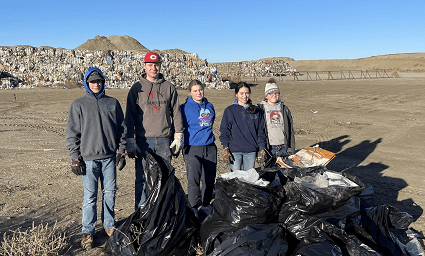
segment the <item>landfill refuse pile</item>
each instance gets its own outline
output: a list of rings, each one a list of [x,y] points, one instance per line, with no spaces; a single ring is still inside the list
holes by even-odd
[[[0,78],[0,89],[25,88],[31,88],[39,86],[52,87],[63,84],[69,81],[74,81],[82,84],[85,70],[91,67],[97,67],[101,69],[106,79],[105,84],[106,88],[128,88],[138,81],[143,71],[143,64],[144,56],[149,51],[103,50],[68,49],[48,47],[16,46],[12,47],[0,46],[0,71],[5,73]],[[280,75],[292,69],[283,60],[239,62],[236,66],[238,70],[234,72],[228,69],[222,69],[223,64],[210,64],[205,60],[199,59],[197,53],[159,53],[162,58],[161,74],[178,88],[186,89],[190,80],[197,79],[203,82],[207,88],[216,89],[230,89],[230,81],[226,80],[229,76],[241,75],[246,76],[267,76]]]

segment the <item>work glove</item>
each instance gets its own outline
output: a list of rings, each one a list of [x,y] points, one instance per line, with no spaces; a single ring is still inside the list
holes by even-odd
[[[231,165],[229,164],[233,163],[234,159],[228,147],[224,149],[223,161],[228,165]]]
[[[136,140],[135,138],[127,138],[126,141],[127,142],[126,149],[127,153],[130,158],[136,158],[138,153],[141,153],[141,151],[137,145]]]
[[[126,163],[125,154],[123,153],[117,153],[116,160],[116,165],[119,171],[120,171],[125,167]]]
[[[170,146],[171,152],[173,156],[178,157],[179,154],[183,146],[183,133],[175,133],[174,135],[174,139]]]
[[[71,159],[71,169],[74,174],[78,175],[82,175],[85,171],[85,166],[83,161],[80,155],[79,157],[75,159]]]
[[[264,149],[262,150],[261,150],[257,153],[257,157],[256,159],[257,163],[261,166],[262,165],[264,165],[265,161],[265,159],[266,153]]]

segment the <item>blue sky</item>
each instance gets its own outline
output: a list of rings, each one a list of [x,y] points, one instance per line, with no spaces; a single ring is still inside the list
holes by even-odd
[[[147,48],[163,50],[176,48],[189,52],[197,52],[202,59],[207,58],[209,62],[222,62],[252,60],[269,57],[290,57],[296,60],[327,59],[352,59],[387,54],[417,52],[425,52],[425,1],[384,1],[376,0],[342,1],[287,0],[275,1],[242,1],[238,0],[192,1],[179,0],[175,1],[79,1],[16,1],[3,1],[0,7],[0,46],[26,45],[59,47],[73,49],[96,36],[127,35],[134,38]]]

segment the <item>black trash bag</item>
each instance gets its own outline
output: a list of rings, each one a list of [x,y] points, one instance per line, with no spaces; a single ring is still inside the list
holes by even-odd
[[[360,199],[357,197],[352,197],[341,205],[335,207],[331,207],[322,212],[310,215],[308,214],[304,214],[300,211],[296,211],[294,210],[284,222],[287,231],[299,240],[303,239],[310,231],[310,229],[325,221],[338,226],[344,226],[345,220],[347,218],[358,216],[360,215]]]
[[[300,243],[296,250],[295,250],[294,254],[290,254],[292,255],[301,256],[343,256],[343,255],[340,248],[331,240],[323,240],[323,241],[316,243]]]
[[[271,182],[266,186],[260,186],[240,181],[239,179],[231,179],[225,180],[221,178],[217,180],[215,187],[216,193],[211,214],[204,220],[201,226],[200,235],[201,241],[204,246],[209,236],[234,228],[242,228],[251,224],[261,224],[277,222],[281,206],[284,201],[285,196],[282,182],[277,170],[263,171],[259,177]]]
[[[325,221],[318,225],[318,227],[321,231],[326,233],[341,249],[344,255],[351,256],[351,255],[356,256],[356,255],[369,256],[377,256],[381,255],[381,254],[369,247],[356,237],[349,234],[342,229]]]
[[[353,196],[360,194],[364,190],[365,186],[356,176],[346,173],[338,173],[327,170],[326,167],[320,167],[308,168],[304,168],[284,169],[284,173],[289,179],[284,186],[287,200],[283,205],[279,214],[279,222],[290,222],[294,213],[298,214],[309,215],[325,211],[330,208],[342,205]],[[326,172],[328,174],[336,175],[343,178],[336,180],[328,179],[329,185],[321,187],[316,185],[313,181],[321,180],[322,181],[326,178],[322,175]],[[304,182],[310,178],[311,182]]]
[[[286,240],[286,235],[282,224],[274,223],[269,224],[258,224],[250,225],[240,229],[235,228],[231,230],[226,231],[220,238],[216,237],[212,239],[212,243],[208,244],[205,250],[205,256],[228,256],[245,255],[256,256],[254,255],[263,256],[285,256],[288,250],[288,243]]]
[[[192,210],[188,202],[184,191],[179,181],[174,174],[174,169],[168,161],[153,153],[147,153],[146,158],[146,166],[144,170],[146,179],[145,185],[147,200],[131,215],[127,219],[113,234],[108,241],[106,247],[106,251],[115,255],[194,255],[198,244],[197,233],[199,226],[199,222]]]
[[[404,248],[399,245],[398,240],[390,230],[390,228],[403,229],[407,228],[412,223],[413,219],[411,215],[401,212],[397,209],[389,205],[383,205],[375,207],[367,208],[362,208],[361,215],[360,227],[353,225],[353,230],[360,236],[368,242],[370,247],[374,246],[385,255],[409,255]]]
[[[316,226],[312,226],[310,230],[297,246],[295,250],[296,255],[307,255],[311,256],[318,255],[334,255],[355,256],[359,255],[366,256],[380,256],[381,254],[367,246],[354,236],[349,235],[343,230],[325,221],[319,221]]]

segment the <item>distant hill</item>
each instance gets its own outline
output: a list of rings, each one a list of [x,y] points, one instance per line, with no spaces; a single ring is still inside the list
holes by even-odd
[[[81,45],[75,48],[81,50],[125,50],[134,51],[149,52],[150,50],[142,45],[135,39],[131,37],[126,35],[122,36],[113,35],[108,37],[102,36],[97,36],[93,39],[90,39]],[[174,49],[161,50],[155,49],[151,51],[159,53],[178,54],[188,54],[188,52],[176,48]]]
[[[425,53],[418,52],[420,53],[405,53],[381,55],[364,58],[354,59],[333,59],[311,60],[302,60],[288,61],[289,65],[299,71],[329,71],[352,70],[394,70],[404,72],[425,72]]]
[[[113,35],[108,37],[102,36],[96,36],[94,39],[90,39],[81,45],[75,48],[81,50],[124,50],[139,51],[148,52],[149,50],[141,44],[135,39],[131,37],[126,35],[120,36]]]
[[[286,62],[295,61],[293,58],[287,57],[268,57],[270,58],[265,58],[259,59],[259,61],[274,60],[282,60]]]

